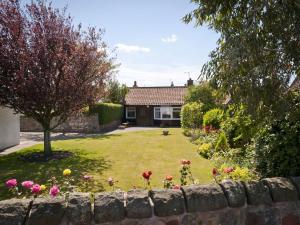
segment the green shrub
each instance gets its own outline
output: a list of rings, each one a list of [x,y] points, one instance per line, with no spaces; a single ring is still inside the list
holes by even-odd
[[[255,157],[257,165],[257,169],[263,177],[276,176],[296,176],[300,174],[300,121],[291,121],[287,118],[282,120],[273,122],[273,124],[268,126],[260,132],[255,141]]]
[[[187,95],[185,97],[185,102],[189,103],[194,102],[199,102],[203,103],[203,112],[205,112],[212,108],[216,107],[216,103],[215,90],[210,86],[208,82],[205,82],[198,85],[189,86]]]
[[[198,153],[203,157],[207,159],[209,159],[212,155],[213,154],[212,149],[212,144],[210,143],[204,143],[200,145],[198,149]]]
[[[181,124],[183,128],[191,128],[195,129],[200,127],[202,123],[203,117],[203,105],[204,104],[200,103],[192,102],[194,103],[189,103],[184,105],[181,110]]]
[[[248,144],[250,143],[253,136],[255,132],[255,128],[254,123],[250,115],[247,114],[245,109],[242,105],[238,107],[232,108],[228,110],[226,118],[223,122],[221,126],[222,129],[225,133],[229,143],[230,147],[235,148],[243,148]]]
[[[99,117],[99,124],[102,125],[107,124],[114,121],[123,119],[122,118],[123,112],[123,106],[119,104],[109,103],[99,103],[89,107],[89,113],[97,113]]]
[[[229,147],[226,136],[224,132],[221,132],[217,140],[215,148],[216,152],[226,152],[229,148]]]
[[[254,180],[258,178],[257,175],[250,170],[246,167],[242,167],[234,165],[235,166],[228,166],[232,164],[230,164],[225,163],[218,167],[217,168],[218,175],[216,177],[217,181],[219,181],[219,182],[225,179],[231,179],[237,181],[245,181]]]
[[[224,116],[224,114],[223,110],[219,109],[215,108],[217,109],[212,109],[206,112],[203,117],[203,125],[206,126],[213,126],[211,127],[215,128],[219,129]]]

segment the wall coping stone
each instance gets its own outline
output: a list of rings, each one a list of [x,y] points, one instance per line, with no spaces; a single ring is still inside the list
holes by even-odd
[[[290,178],[292,182],[295,186],[297,190],[299,199],[300,197],[300,177],[292,177]]]
[[[261,181],[251,181],[243,183],[246,191],[247,203],[251,205],[270,204],[272,203],[272,200],[269,189],[267,185]]]
[[[62,197],[57,197],[55,198],[38,198],[34,199],[31,208],[27,221],[26,220],[26,225],[35,225],[40,224],[55,225],[60,223],[61,222],[66,209],[65,199]]]
[[[127,193],[126,198],[126,216],[129,218],[150,218],[152,215],[152,208],[150,202],[149,196],[149,192],[146,190],[132,190]]]
[[[150,193],[152,200],[154,204],[154,213],[156,216],[163,217],[167,216],[183,214],[184,212],[185,205],[183,195],[184,194],[180,191],[182,190],[168,189],[163,190],[155,189],[150,192]]]
[[[182,187],[186,201],[187,205],[187,211],[190,212],[203,212],[217,210],[222,209],[228,206],[228,204],[223,191],[221,187],[217,184],[212,184],[208,185],[196,185],[186,186]]]
[[[95,194],[94,205],[94,218],[96,223],[113,222],[120,221],[124,219],[125,218],[124,193],[122,192],[110,192],[106,193],[99,193]]]
[[[246,196],[244,187],[242,183],[243,182],[237,182],[232,180],[226,179],[227,180],[223,180],[220,184],[224,192],[227,199],[228,203],[230,207],[242,207],[246,202]]]
[[[266,184],[269,187],[272,198],[274,202],[293,201],[299,200],[298,199],[298,193],[296,188],[290,179],[282,177],[275,177],[273,178],[268,178],[262,179],[262,182]]]
[[[95,193],[94,198],[88,193],[70,193],[67,198],[60,196],[55,198],[43,197],[32,199],[12,199],[0,201],[0,224],[11,225],[91,225],[99,224],[112,225],[147,225],[160,224],[164,225],[193,224],[220,224],[225,225],[229,224],[248,225],[268,224],[289,225],[300,225],[300,203],[298,194],[300,177],[286,178],[277,177],[273,178],[267,178],[260,181],[236,182],[227,179],[220,184],[198,185],[183,186],[181,190],[167,189],[155,189],[151,191],[143,190],[132,190],[126,193],[122,192],[111,192]],[[299,221],[295,224],[288,221]]]
[[[4,224],[9,225],[19,225],[24,224],[26,217],[30,207],[31,201],[30,199],[17,199],[13,198],[8,200],[0,201],[0,222],[5,220]]]

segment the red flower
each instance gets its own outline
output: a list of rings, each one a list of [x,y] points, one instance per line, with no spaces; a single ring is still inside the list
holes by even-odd
[[[150,171],[144,171],[142,175],[144,178],[144,179],[149,180],[151,175],[152,175],[152,172]]]
[[[218,174],[218,172],[216,168],[213,168],[212,172],[213,176],[217,176]]]
[[[179,190],[181,187],[181,186],[177,184],[178,185],[174,185],[173,189]]]
[[[226,168],[225,167],[223,171],[225,172],[223,173],[230,173],[234,171],[234,168],[230,167]]]
[[[189,160],[184,159],[182,160],[181,161],[182,165],[190,165],[191,163],[191,161]]]
[[[173,177],[170,175],[168,175],[168,177],[167,175],[165,179],[168,181],[172,181]]]

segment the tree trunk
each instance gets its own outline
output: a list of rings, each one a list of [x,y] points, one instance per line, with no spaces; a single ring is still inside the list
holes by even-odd
[[[44,152],[45,156],[51,156],[52,154],[51,143],[50,130],[45,129],[44,132]]]

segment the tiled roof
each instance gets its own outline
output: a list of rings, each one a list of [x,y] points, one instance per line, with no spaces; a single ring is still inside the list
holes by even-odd
[[[187,91],[187,87],[183,86],[179,87],[134,87],[129,89],[129,91],[125,97],[125,105],[183,105],[184,103],[184,97]]]

